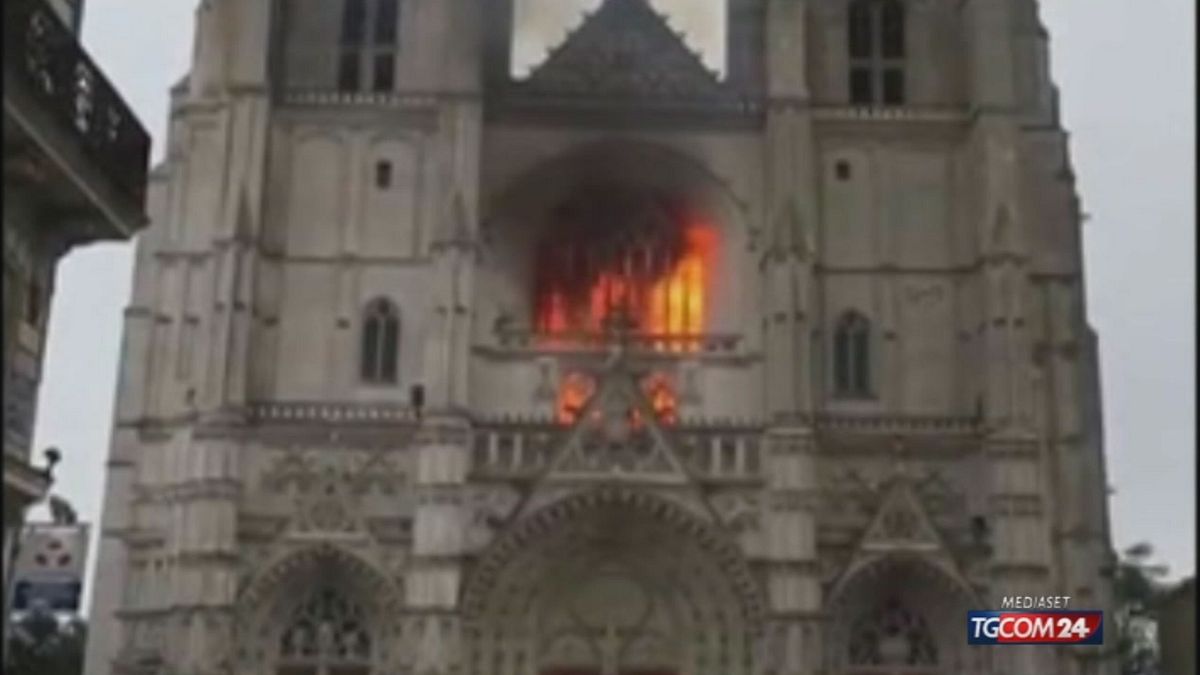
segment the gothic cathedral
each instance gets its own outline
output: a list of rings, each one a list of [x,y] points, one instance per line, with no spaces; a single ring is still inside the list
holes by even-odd
[[[1106,675],[1115,671],[1105,648],[967,647],[965,611],[996,608],[1003,594],[1072,596],[1071,608],[1109,610],[1112,558],[1107,514],[1096,339],[1085,318],[1079,203],[1036,0],[710,0],[723,26],[721,67],[714,69],[672,19],[667,0],[596,0],[528,73],[513,67],[530,0],[204,0],[199,3],[193,67],[173,90],[165,160],[153,171],[149,230],[139,238],[110,452],[87,675]]]

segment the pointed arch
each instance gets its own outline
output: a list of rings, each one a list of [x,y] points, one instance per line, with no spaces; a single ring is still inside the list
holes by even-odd
[[[238,641],[243,660],[259,668],[253,672],[366,675],[384,672],[403,655],[399,641],[403,607],[403,589],[372,563],[338,545],[326,543],[286,551],[267,564],[247,584],[238,597]]]
[[[396,384],[398,380],[398,371],[400,340],[400,313],[396,305],[387,298],[377,297],[368,303],[363,312],[361,333],[360,374],[362,381],[372,384]]]
[[[607,486],[561,496],[518,520],[485,551],[468,576],[462,602],[470,655],[477,673],[506,672],[498,664],[520,662],[541,669],[595,669],[604,662],[630,670],[751,674],[766,605],[759,584],[736,543],[715,525],[671,499],[642,489]]]
[[[925,675],[979,671],[971,653],[955,637],[965,611],[979,605],[976,592],[934,559],[918,553],[901,552],[880,556],[852,571],[830,593],[827,604],[831,619],[829,665],[834,672],[890,672],[894,669]]]
[[[868,398],[872,396],[871,351],[871,322],[863,315],[852,309],[843,313],[836,323],[833,344],[833,382],[835,395],[842,398]]]

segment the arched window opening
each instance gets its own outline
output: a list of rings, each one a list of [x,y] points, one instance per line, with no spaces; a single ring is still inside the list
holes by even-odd
[[[848,312],[838,321],[834,341],[834,382],[836,394],[841,397],[854,398],[866,398],[871,396],[870,375],[870,323],[866,318],[855,312]]]
[[[364,315],[362,330],[361,377],[363,381],[375,384],[395,384],[398,380],[398,360],[400,321],[398,309],[389,301],[381,298],[373,301],[368,305]]]
[[[937,645],[924,617],[908,608],[896,598],[889,598],[871,613],[860,618],[852,625],[849,638],[847,660],[856,672],[870,673],[879,672],[891,672],[891,668],[903,668],[905,672],[923,672],[923,668],[935,668],[939,661]]]
[[[397,39],[400,19],[399,0],[344,0],[338,76],[339,91],[350,92],[368,91],[381,92],[391,91],[395,83],[395,63],[397,55]]]
[[[707,321],[710,279],[719,242],[716,229],[684,201],[655,192],[612,187],[583,190],[553,212],[553,226],[539,242],[535,275],[535,325],[538,333],[553,340],[572,335],[603,335],[628,331],[644,336],[655,348],[667,351],[694,351],[698,346]]]
[[[331,587],[324,587],[316,591],[298,605],[280,635],[278,675],[369,675],[372,657],[372,639],[361,607]]]
[[[906,24],[903,0],[855,0],[849,8],[847,41],[850,61],[849,82],[850,100],[853,105],[903,105],[906,99],[904,62],[906,47]]]

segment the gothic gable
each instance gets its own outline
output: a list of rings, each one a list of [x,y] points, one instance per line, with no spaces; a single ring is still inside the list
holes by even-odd
[[[860,544],[860,551],[877,552],[894,550],[935,551],[941,548],[941,539],[928,516],[906,480],[897,480],[888,491],[881,505]]]
[[[829,597],[839,597],[850,583],[862,573],[889,561],[918,559],[938,570],[957,588],[970,592],[971,587],[922,503],[912,482],[901,469],[885,489],[883,498],[870,524],[865,531],[849,563],[838,577]]]
[[[547,478],[627,477],[648,478],[659,481],[685,482],[688,478],[685,469],[669,446],[666,436],[658,424],[655,413],[639,384],[637,376],[618,363],[602,375],[596,390],[584,406],[564,445],[549,467]]]
[[[699,56],[688,48],[683,40],[645,0],[606,0],[597,12],[591,16],[522,83],[522,88],[536,93],[626,98],[653,97],[682,98],[720,94],[723,89],[715,74],[706,69]]]

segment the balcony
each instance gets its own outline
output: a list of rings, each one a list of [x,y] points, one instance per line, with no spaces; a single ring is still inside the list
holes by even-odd
[[[73,33],[43,0],[4,0],[4,149],[5,187],[17,186],[17,193],[30,195],[40,224],[48,221],[63,228],[63,242],[69,245],[105,239],[127,239],[146,223],[144,212],[150,144],[150,136],[120,95],[84,50]]]

